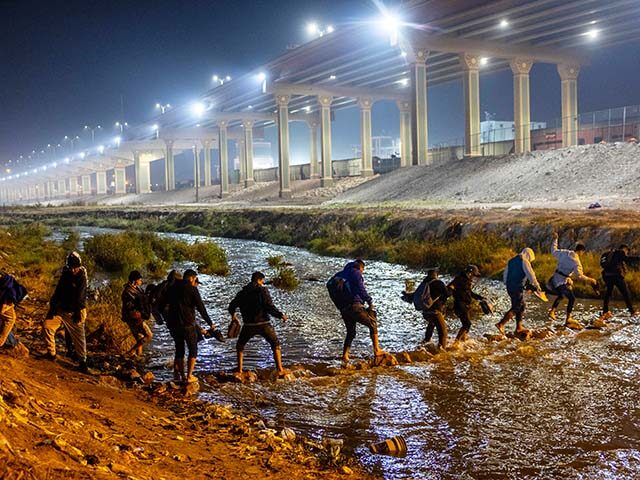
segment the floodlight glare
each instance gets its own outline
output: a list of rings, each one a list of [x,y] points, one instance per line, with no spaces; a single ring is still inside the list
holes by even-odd
[[[264,82],[266,79],[266,74],[264,72],[260,72],[257,77],[259,81]]]
[[[319,29],[317,24],[313,22],[306,24],[306,29],[308,34],[311,35],[315,35],[319,33]]]
[[[103,154],[105,149],[106,148],[102,145],[101,145],[97,147],[97,151],[101,154]]]
[[[119,146],[121,142],[121,140],[122,140],[120,136],[115,136],[117,137],[114,137],[113,141],[115,144]]]
[[[335,29],[332,25],[328,25],[326,28],[326,32],[328,33],[332,33],[336,30]]]
[[[219,80],[219,79],[218,75],[213,75],[212,79],[214,82],[218,82]]]
[[[486,57],[481,57],[480,60],[480,65],[483,66],[487,65],[489,59]]]
[[[499,26],[502,28],[505,28],[509,26],[509,22],[505,19],[502,19],[500,22]]]
[[[200,117],[205,113],[206,109],[205,105],[201,102],[193,102],[191,106],[191,111],[194,116],[199,117]]]
[[[595,29],[592,29],[585,33],[585,35],[590,38],[589,39],[593,40],[597,38],[599,35],[599,30]]]
[[[232,77],[231,79],[231,76],[228,75],[225,77],[225,81],[231,81]]]

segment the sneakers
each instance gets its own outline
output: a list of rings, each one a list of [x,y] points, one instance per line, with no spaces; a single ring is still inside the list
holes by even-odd
[[[593,322],[591,326],[594,328],[600,329],[606,327],[607,325],[603,315]]]
[[[569,316],[566,321],[565,323],[565,327],[574,330],[582,330],[584,327],[580,322]]]
[[[557,319],[556,310],[552,308],[548,311],[548,318],[554,321],[558,320]]]

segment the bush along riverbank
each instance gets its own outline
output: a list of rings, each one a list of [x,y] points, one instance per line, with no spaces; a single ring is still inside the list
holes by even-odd
[[[600,277],[599,256],[606,249],[624,243],[640,249],[640,214],[627,212],[518,211],[432,211],[369,209],[274,209],[232,210],[226,209],[194,210],[187,207],[179,209],[141,208],[114,209],[90,211],[69,209],[28,209],[0,215],[0,222],[18,222],[37,219],[59,225],[84,225],[135,229],[139,231],[158,231],[261,240],[271,243],[301,247],[320,254],[383,260],[418,268],[439,265],[444,272],[455,273],[469,263],[477,264],[485,277],[499,278],[507,260],[525,246],[533,247],[537,257],[534,267],[541,282],[547,281],[555,269],[555,260],[549,253],[553,230],[559,232],[561,248],[570,248],[578,241],[585,243],[589,251],[583,258],[585,273],[596,278]],[[633,270],[627,278],[633,295],[640,295],[640,274]],[[578,282],[575,287],[577,294],[584,297],[596,296],[591,288]]]
[[[91,292],[86,327],[91,375],[75,372],[75,363],[60,354],[54,363],[41,357],[44,350],[41,327],[58,274],[68,252],[78,247],[78,235],[70,233],[62,243],[49,240],[51,231],[42,224],[32,222],[0,229],[0,271],[12,274],[29,289],[29,296],[18,305],[15,332],[24,348],[0,348],[0,478],[9,480],[87,478],[169,479],[182,477],[187,471],[192,478],[272,478],[337,479],[351,473],[360,478],[375,478],[360,469],[355,459],[334,448],[295,434],[292,430],[267,423],[255,415],[218,405],[198,401],[192,394],[197,392],[198,386],[181,387],[172,383],[158,383],[142,362],[124,359],[118,354],[129,349],[133,341],[128,328],[120,319],[120,295],[124,281],[120,277],[131,268],[139,268],[148,276],[159,268],[154,256],[179,260],[185,255],[194,255],[201,262],[216,260],[207,266],[223,273],[229,270],[212,241],[194,245],[149,234],[122,233],[95,237],[86,241],[83,257],[91,278],[111,274],[107,283]]]

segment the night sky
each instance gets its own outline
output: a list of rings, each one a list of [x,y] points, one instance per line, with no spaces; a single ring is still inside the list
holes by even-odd
[[[117,135],[113,122],[123,119],[133,124],[149,121],[156,113],[155,102],[178,104],[190,102],[208,88],[212,74],[238,76],[283,53],[287,44],[301,43],[308,39],[304,26],[309,21],[335,25],[374,16],[376,9],[370,0],[298,0],[246,1],[240,0],[128,1],[0,1],[0,107],[0,162],[62,142],[64,135],[83,135],[82,128],[85,124],[106,126],[110,137]],[[640,103],[637,86],[640,75],[640,44],[631,44],[600,50],[595,43],[592,66],[583,69],[579,81],[579,108],[581,112]],[[462,84],[455,83],[429,89],[430,143],[451,142],[463,136]],[[554,65],[534,65],[531,76],[532,121],[547,121],[560,117],[560,83]],[[499,120],[513,119],[511,73],[505,71],[481,76],[481,110],[494,113]],[[352,145],[359,143],[358,111],[350,109],[338,112],[334,126],[334,158],[345,158],[353,155]],[[398,135],[398,115],[395,105],[381,103],[374,106],[373,135]],[[307,129],[292,124],[292,163],[306,161]],[[124,119],[121,111],[121,95],[124,99]]]

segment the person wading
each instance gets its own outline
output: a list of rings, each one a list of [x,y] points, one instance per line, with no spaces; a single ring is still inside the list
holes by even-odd
[[[557,260],[556,270],[548,282],[548,286],[551,293],[558,295],[548,313],[549,318],[555,321],[557,317],[556,311],[562,299],[566,297],[568,301],[566,315],[565,327],[577,330],[584,328],[582,324],[571,316],[576,298],[572,288],[573,282],[572,277],[575,273],[577,280],[585,281],[594,287],[598,285],[596,280],[584,274],[580,258],[585,253],[586,249],[582,243],[577,243],[574,250],[562,249],[558,249],[558,234],[554,232],[552,241],[551,252]]]
[[[605,326],[605,321],[609,319],[612,315],[609,310],[609,304],[614,288],[617,288],[622,296],[630,315],[635,316],[640,315],[634,308],[629,290],[625,280],[627,268],[627,264],[634,264],[636,267],[640,261],[640,256],[629,256],[629,245],[623,244],[616,249],[611,250],[602,255],[600,263],[602,267],[602,277],[606,287],[603,299],[603,307],[602,316],[594,322],[594,326],[599,328]]]
[[[504,271],[503,278],[511,303],[510,309],[506,312],[501,320],[495,325],[503,336],[505,334],[504,327],[515,315],[516,323],[515,331],[516,335],[529,332],[522,324],[525,307],[524,293],[527,282],[533,287],[539,296],[543,295],[541,288],[531,264],[535,259],[535,254],[531,248],[526,247],[517,255],[510,259]],[[546,302],[546,297],[542,297]]]
[[[44,322],[44,335],[48,351],[46,357],[52,360],[56,359],[55,333],[63,325],[71,337],[76,354],[79,360],[79,370],[88,374],[86,343],[85,324],[87,313],[86,307],[88,279],[86,269],[82,266],[81,257],[77,252],[72,252],[67,258],[65,265],[50,302],[50,307]]]
[[[444,315],[446,310],[446,302],[449,295],[449,291],[445,285],[438,277],[438,269],[434,267],[427,270],[427,275],[423,282],[426,282],[424,290],[428,289],[428,295],[429,299],[424,305],[422,313],[427,325],[425,335],[424,342],[429,343],[436,329],[438,336],[438,348],[443,351],[446,349],[448,341],[448,330]],[[423,299],[427,296],[423,294]]]
[[[147,296],[141,288],[142,282],[142,276],[139,271],[135,270],[129,273],[128,281],[125,285],[121,296],[122,304],[122,319],[129,327],[136,342],[126,355],[131,355],[142,356],[143,350],[143,345],[147,344],[152,340],[153,335],[145,320],[149,320],[151,314]]]
[[[472,288],[475,280],[480,277],[480,272],[477,266],[473,265],[468,265],[464,270],[454,277],[447,287],[452,294],[454,301],[454,311],[460,320],[462,325],[455,339],[454,346],[467,340],[471,326],[470,311],[470,307],[474,300],[479,301],[486,301],[483,296],[473,292]]]
[[[160,300],[158,310],[163,311],[165,307],[164,301],[168,304],[169,311],[167,317],[176,323],[173,329],[173,337],[175,344],[175,362],[178,376],[176,380],[184,379],[184,369],[185,343],[188,350],[187,370],[186,381],[190,383],[199,381],[193,374],[197,356],[198,342],[203,339],[203,330],[198,325],[196,319],[196,310],[209,326],[213,336],[222,343],[224,339],[220,331],[216,329],[205,308],[198,289],[198,279],[196,271],[189,269],[184,272],[182,281],[177,281],[173,287],[169,288],[166,297]]]
[[[372,300],[365,287],[363,275],[365,264],[363,260],[357,259],[346,264],[342,271],[338,272],[327,284],[331,296],[339,310],[346,327],[346,336],[343,347],[342,362],[346,367],[348,363],[351,346],[356,334],[356,325],[359,323],[368,327],[372,343],[374,357],[382,356],[385,352],[380,348],[376,316],[370,314],[364,306],[365,302],[369,305],[369,309],[373,310]],[[333,297],[331,283],[339,283],[343,298],[337,302]]]
[[[281,349],[279,341],[274,328],[270,321],[270,315],[286,322],[288,317],[274,306],[273,302],[268,290],[264,285],[265,276],[262,272],[256,271],[251,275],[251,282],[238,292],[229,305],[228,310],[233,320],[237,317],[236,310],[240,308],[243,324],[236,345],[238,368],[238,373],[242,375],[243,367],[244,347],[249,340],[257,335],[263,337],[269,344],[271,348],[278,375],[282,375],[286,373],[282,366]]]

